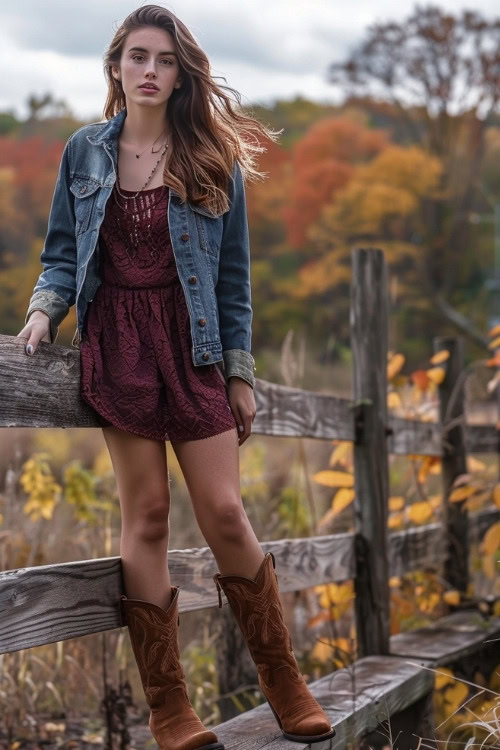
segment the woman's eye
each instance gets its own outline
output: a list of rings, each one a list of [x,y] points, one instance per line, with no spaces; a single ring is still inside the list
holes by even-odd
[[[137,58],[139,58],[143,59],[143,56],[141,55],[135,55],[131,58],[134,60]],[[169,59],[165,59],[161,61],[163,62],[167,62],[170,64],[172,64],[172,61]]]

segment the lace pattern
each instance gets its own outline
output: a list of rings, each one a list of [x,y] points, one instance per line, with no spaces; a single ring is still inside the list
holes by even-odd
[[[161,186],[143,192],[138,197],[138,212],[142,225],[134,236],[139,244],[131,251],[132,231],[137,229],[135,222],[124,215],[119,205],[110,197],[100,233],[100,275],[102,282],[87,310],[80,343],[81,381],[81,397],[97,412],[100,425],[112,424],[123,430],[156,440],[193,440],[206,438],[237,427],[228,399],[228,389],[223,375],[215,363],[198,366],[193,365],[191,352],[192,342],[189,313],[177,270],[168,228],[168,187]],[[121,193],[133,195],[132,190]]]

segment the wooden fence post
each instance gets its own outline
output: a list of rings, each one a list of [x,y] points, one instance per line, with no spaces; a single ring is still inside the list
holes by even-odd
[[[446,363],[446,376],[439,388],[440,408],[440,419],[443,431],[443,449],[442,464],[444,524],[447,541],[447,551],[444,574],[446,580],[455,589],[465,593],[468,583],[468,518],[465,501],[449,503],[448,498],[453,483],[457,476],[466,473],[467,469],[465,437],[464,431],[465,405],[464,382],[462,376],[464,369],[464,350],[463,339],[459,337],[435,337],[433,344],[434,352],[446,349],[451,353]]]
[[[388,298],[387,267],[383,252],[377,249],[354,249],[352,253],[351,316],[351,343],[353,358],[353,397],[355,413],[354,466],[355,480],[356,574],[355,586],[356,596],[355,609],[359,656],[389,654],[390,617],[389,610],[387,514],[389,483],[387,437],[387,363],[388,341]]]

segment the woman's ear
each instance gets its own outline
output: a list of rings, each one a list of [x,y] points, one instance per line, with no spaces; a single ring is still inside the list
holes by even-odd
[[[112,76],[116,79],[114,80],[120,81],[120,73],[119,69],[114,66],[112,66],[111,69]]]

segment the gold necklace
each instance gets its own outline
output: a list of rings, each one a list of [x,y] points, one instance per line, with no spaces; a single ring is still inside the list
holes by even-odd
[[[156,153],[161,149],[159,149],[155,151],[153,148],[154,145],[161,135],[165,134],[165,129],[155,140],[151,146],[151,153]],[[137,159],[150,147],[148,145],[144,151],[139,154],[136,153],[135,155]]]
[[[137,197],[142,190],[144,190],[152,178],[154,174],[168,147],[168,143],[165,143],[159,158],[150,175],[141,189],[137,191],[135,195],[131,196],[127,196],[123,195],[120,191],[119,181],[118,160],[117,163],[116,170],[117,174],[116,185],[117,191],[121,198],[125,200],[131,200]]]

